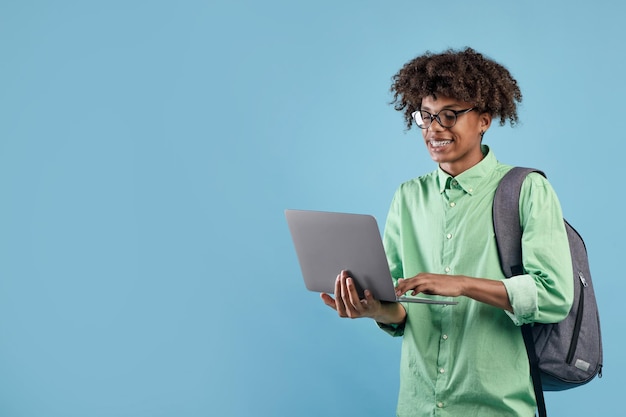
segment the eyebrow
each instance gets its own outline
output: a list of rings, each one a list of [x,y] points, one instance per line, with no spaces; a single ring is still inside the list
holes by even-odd
[[[442,107],[439,111],[441,111],[447,109],[452,109],[455,107],[463,107],[459,104],[449,104],[451,105],[446,105]],[[425,110],[430,112],[434,111],[428,107],[422,106],[420,106],[420,110]]]

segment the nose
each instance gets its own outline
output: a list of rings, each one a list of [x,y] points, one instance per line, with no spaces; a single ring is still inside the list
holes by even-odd
[[[446,129],[442,124],[441,125],[440,119],[437,115],[431,123],[427,130],[440,131],[442,131]]]

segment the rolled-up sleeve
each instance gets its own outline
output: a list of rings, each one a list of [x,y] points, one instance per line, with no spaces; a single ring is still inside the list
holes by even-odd
[[[531,276],[526,274],[512,277],[503,281],[508,294],[511,305],[513,309],[513,313],[506,311],[515,324],[519,326],[523,324],[533,322],[538,308],[538,291],[534,280]]]
[[[377,322],[378,327],[390,335],[394,337],[399,337],[404,335],[405,323],[397,324],[388,324]]]
[[[568,240],[560,204],[553,189],[544,177],[538,174],[530,174],[524,182],[521,193],[520,216],[523,231],[522,242],[522,256],[525,274],[512,277],[504,281],[513,310],[509,315],[516,325],[535,322],[544,323],[552,323],[562,321],[570,311],[573,299],[573,291],[572,266]]]

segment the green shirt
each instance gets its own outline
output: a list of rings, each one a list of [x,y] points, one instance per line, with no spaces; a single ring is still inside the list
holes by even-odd
[[[514,314],[465,297],[457,297],[458,305],[439,305],[403,303],[407,313],[406,323],[398,326],[379,325],[394,336],[403,336],[397,416],[478,416],[482,417],[533,416],[536,406],[526,351],[519,326],[523,323],[560,321],[566,317],[572,305],[573,291],[571,259],[559,201],[547,180],[539,174],[531,174],[523,183],[520,206],[520,214],[523,231],[523,262],[526,274],[506,279],[500,268],[492,223],[492,206],[494,194],[499,181],[511,167],[498,162],[488,147],[483,146],[484,160],[454,178],[440,169],[402,184],[394,195],[385,227],[384,242],[393,279],[414,276],[421,272],[470,276],[504,281]]]

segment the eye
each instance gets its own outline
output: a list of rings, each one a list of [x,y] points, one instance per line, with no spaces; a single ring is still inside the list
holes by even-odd
[[[421,111],[420,113],[422,120],[426,122],[430,122],[433,120],[433,116],[429,113],[425,111]]]
[[[449,110],[445,110],[441,112],[440,111],[439,116],[444,123],[447,124],[451,123],[455,121],[456,117],[455,113]]]

